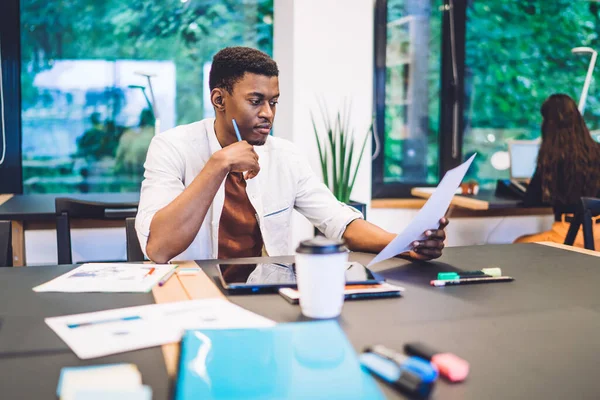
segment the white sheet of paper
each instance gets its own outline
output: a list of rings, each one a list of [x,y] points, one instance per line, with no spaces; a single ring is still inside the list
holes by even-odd
[[[45,319],[46,324],[68,345],[79,358],[84,359],[92,358],[171,343],[178,342],[186,329],[214,328],[218,329],[235,328],[267,327],[275,325],[273,321],[253,313],[222,299],[204,299],[162,304],[157,304],[108,310],[104,311],[49,318]]]
[[[439,225],[439,221],[445,214],[457,189],[462,181],[476,154],[473,154],[467,161],[453,169],[448,171],[443,178],[429,199],[405,229],[392,240],[367,266],[368,267],[378,262],[386,260],[411,249],[411,243],[416,240],[423,240],[425,237],[424,232],[429,229],[436,229]]]
[[[108,263],[87,263],[43,284],[33,288],[34,292],[148,292],[170,271],[178,265],[168,264],[163,265],[153,264],[130,264]]]

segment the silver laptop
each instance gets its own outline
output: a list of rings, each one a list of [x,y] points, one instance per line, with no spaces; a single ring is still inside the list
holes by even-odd
[[[510,164],[510,182],[524,192],[526,192],[526,182],[531,179],[535,171],[537,162],[537,157],[539,150],[540,142],[535,140],[517,140],[513,141],[509,141],[508,144]]]

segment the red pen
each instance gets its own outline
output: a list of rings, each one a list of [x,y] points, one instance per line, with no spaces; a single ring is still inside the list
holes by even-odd
[[[150,275],[155,271],[155,267],[152,267],[149,271],[145,276],[146,277]]]

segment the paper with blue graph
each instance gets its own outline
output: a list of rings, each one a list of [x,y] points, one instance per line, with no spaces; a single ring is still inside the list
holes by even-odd
[[[183,332],[188,329],[221,329],[267,327],[275,325],[273,321],[251,312],[222,299],[215,298],[122,308],[82,314],[45,318],[46,323],[71,349],[79,358],[86,359],[177,342],[181,339]]]
[[[392,240],[367,266],[370,266],[376,263],[396,256],[411,249],[411,243],[416,240],[421,240],[425,239],[424,232],[429,229],[435,229],[439,226],[439,221],[445,214],[457,189],[461,183],[476,155],[475,154],[462,164],[446,173],[433,194],[405,229]]]
[[[113,263],[86,263],[60,276],[33,288],[34,292],[75,292],[79,293],[86,292],[149,292],[158,281],[178,265],[168,264],[163,265],[155,264],[135,264]]]

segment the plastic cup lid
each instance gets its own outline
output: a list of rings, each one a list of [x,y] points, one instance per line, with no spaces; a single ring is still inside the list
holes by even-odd
[[[305,240],[300,243],[296,250],[297,253],[306,254],[331,254],[347,252],[349,250],[345,247],[345,243],[343,240],[329,239],[322,236],[318,236],[311,239]]]

